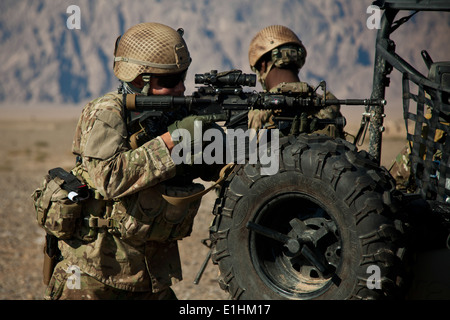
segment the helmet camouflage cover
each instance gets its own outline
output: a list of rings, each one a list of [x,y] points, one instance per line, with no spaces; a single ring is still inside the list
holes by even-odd
[[[131,82],[138,76],[145,73],[156,74],[171,74],[181,72],[187,69],[192,61],[186,44],[182,36],[183,35],[182,28],[177,31],[165,25],[157,23],[142,23],[132,27],[117,39],[115,48],[113,69],[116,77],[125,82]]]
[[[304,65],[307,54],[306,48],[304,46],[301,41],[294,32],[285,26],[277,25],[273,25],[262,29],[255,36],[250,43],[248,55],[249,59],[250,67],[254,70],[257,63],[265,54],[272,51],[272,60],[275,66],[282,67],[287,65],[293,62],[299,69]]]

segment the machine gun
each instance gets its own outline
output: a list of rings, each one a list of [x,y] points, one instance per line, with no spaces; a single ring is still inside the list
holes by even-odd
[[[198,115],[219,114],[225,114],[226,121],[225,126],[231,128],[247,125],[247,112],[252,109],[267,109],[276,110],[274,121],[278,122],[282,121],[291,123],[290,133],[301,133],[305,125],[304,121],[315,121],[319,125],[334,124],[339,127],[344,127],[346,123],[343,117],[335,119],[314,119],[310,116],[306,119],[306,114],[314,114],[321,108],[334,105],[350,105],[377,106],[385,104],[385,100],[377,99],[327,99],[325,94],[321,95],[317,93],[319,87],[326,94],[326,82],[322,81],[317,87],[313,88],[305,83],[301,83],[294,90],[288,87],[275,93],[269,92],[244,91],[244,86],[252,87],[256,86],[256,75],[243,73],[239,70],[234,70],[218,73],[216,69],[210,72],[195,75],[195,84],[203,84],[190,96],[145,96],[130,94],[124,94],[124,104],[129,111],[150,114],[154,116],[162,112],[173,111],[179,108],[186,108],[190,114]]]

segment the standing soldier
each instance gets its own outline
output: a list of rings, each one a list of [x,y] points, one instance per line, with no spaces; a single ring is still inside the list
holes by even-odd
[[[257,75],[260,82],[264,90],[271,92],[294,92],[303,93],[311,89],[306,83],[301,82],[298,75],[299,71],[303,66],[307,55],[307,51],[301,41],[294,32],[285,26],[277,25],[273,25],[262,29],[255,35],[250,44],[248,53],[250,66]],[[249,112],[249,127],[258,130],[263,127],[273,125],[271,119],[273,112],[269,110],[258,110],[254,109]],[[338,106],[329,106],[313,113],[309,112],[307,116],[314,116],[320,119],[333,119],[342,116]],[[342,137],[344,133],[336,129],[336,125],[328,125],[323,128],[315,128],[314,132],[326,134],[335,137]],[[327,92],[327,98],[336,99],[331,93]]]
[[[202,120],[205,127],[213,122],[209,117],[187,116],[187,111],[165,112],[160,118],[146,121],[143,130],[147,138],[137,141],[129,141],[133,133],[128,126],[130,114],[122,104],[123,93],[182,96],[185,90],[184,81],[191,59],[187,46],[182,36],[183,32],[158,23],[142,23],[131,28],[122,36],[117,39],[114,54],[114,73],[121,82],[120,93],[112,92],[90,102],[84,107],[77,126],[73,146],[73,153],[77,156],[78,162],[72,173],[89,186],[92,195],[81,204],[81,223],[75,225],[71,236],[66,236],[58,241],[62,259],[57,263],[46,291],[46,299],[177,299],[170,286],[182,278],[177,240],[190,235],[194,218],[199,208],[200,199],[175,206],[167,202],[163,196],[189,196],[203,190],[203,186],[192,182],[194,176],[187,173],[191,167],[182,169],[171,159],[171,151],[174,146],[172,135],[174,130],[183,128],[189,131],[193,138],[194,120]]]

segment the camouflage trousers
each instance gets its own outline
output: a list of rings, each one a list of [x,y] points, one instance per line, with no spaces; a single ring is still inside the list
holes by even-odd
[[[68,272],[68,266],[65,261],[61,261],[56,266],[49,284],[46,289],[44,299],[47,300],[177,300],[176,295],[170,287],[157,293],[151,291],[139,292],[135,292],[117,289],[101,282],[81,271],[77,274]]]

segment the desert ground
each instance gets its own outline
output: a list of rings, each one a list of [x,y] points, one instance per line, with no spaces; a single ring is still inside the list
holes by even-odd
[[[31,195],[40,184],[43,177],[49,169],[56,167],[70,168],[74,163],[74,157],[71,152],[73,135],[81,107],[36,108],[24,107],[1,107],[0,112],[0,148],[1,152],[0,167],[0,300],[40,300],[43,296],[42,272],[44,231],[37,226]],[[180,248],[184,280],[173,287],[179,299],[188,300],[216,300],[227,299],[228,295],[220,289],[216,280],[218,269],[210,261],[199,284],[195,285],[193,281],[209,250],[201,244],[201,239],[208,238],[208,230],[212,217],[211,211],[215,193],[211,192],[204,197],[200,211],[196,219],[192,235],[180,242]],[[406,142],[395,126],[390,126],[383,145],[382,164],[388,167],[395,156]]]
[[[38,186],[49,169],[56,167],[71,168],[74,163],[74,157],[71,152],[72,139],[81,108],[47,108],[43,107],[33,111],[28,108],[8,109],[0,116],[1,153],[0,162],[0,272],[0,299],[23,300],[42,299],[45,287],[42,282],[42,274],[44,231],[37,225],[31,195]],[[180,241],[180,247],[184,280],[173,287],[179,299],[196,299],[207,300],[226,299],[227,295],[216,283],[217,269],[213,264],[209,263],[198,285],[192,284],[208,252],[208,248],[201,243],[202,239],[208,238],[208,230],[212,217],[211,213],[214,193],[206,195],[196,220],[192,236]]]

